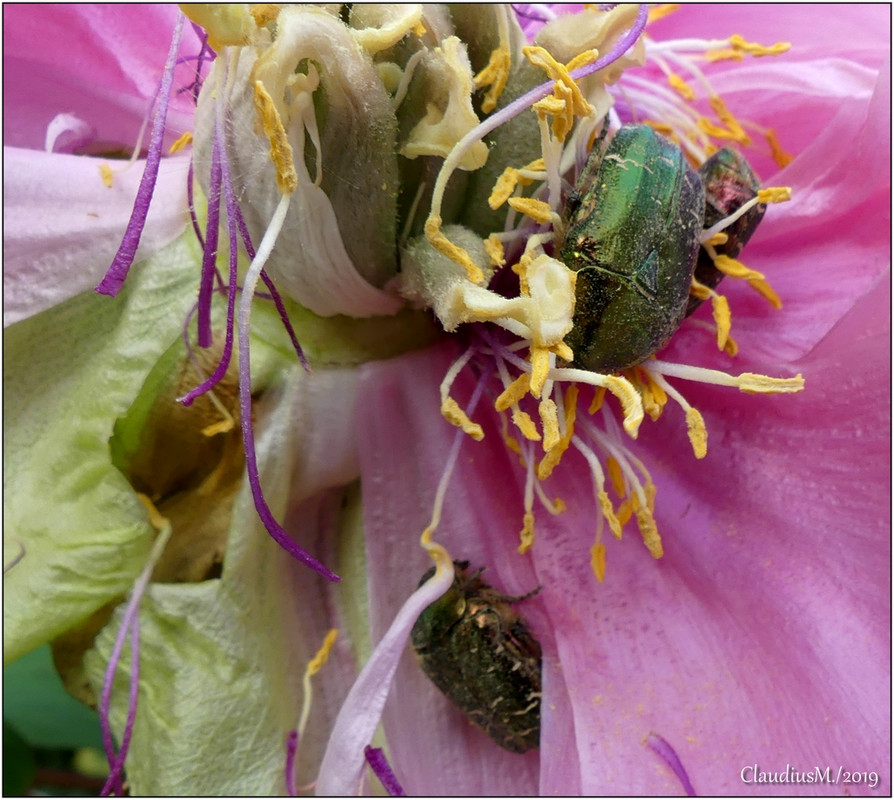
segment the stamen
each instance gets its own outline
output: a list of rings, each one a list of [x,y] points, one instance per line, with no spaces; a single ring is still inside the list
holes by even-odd
[[[791,378],[775,378],[753,373],[742,373],[737,376],[732,376],[717,370],[671,363],[653,359],[648,362],[648,370],[668,376],[712,384],[736,387],[741,391],[747,393],[771,394],[782,393],[797,393],[804,389],[804,378],[799,374]]]
[[[132,214],[118,250],[105,276],[95,288],[96,292],[114,297],[120,290],[135,257],[145,223],[158,175],[163,145],[164,129],[173,81],[173,74],[181,39],[184,16],[179,14],[163,74],[145,166],[136,197]]]
[[[509,24],[507,19],[508,9],[500,5],[495,5],[494,10],[497,17],[499,44],[497,48],[491,52],[488,64],[474,77],[473,82],[476,89],[481,89],[490,86],[481,104],[482,113],[489,114],[496,108],[497,102],[507,83],[511,68]]]
[[[679,780],[686,795],[691,797],[698,796],[679,757],[670,744],[662,737],[654,732],[650,732],[645,739],[645,744],[665,761]]]
[[[370,747],[368,744],[364,749],[365,758],[387,793],[392,797],[404,797],[406,794],[393,772],[388,762],[382,749]]]
[[[276,169],[276,178],[277,186],[281,194],[289,194],[295,191],[298,185],[298,179],[295,167],[292,148],[275,104],[261,81],[256,80],[254,84],[254,101],[257,114],[263,130],[267,137],[270,144],[270,159]]]
[[[651,363],[642,364],[643,369],[650,377],[659,386],[673,399],[681,406],[685,413],[689,438],[696,458],[701,459],[705,457],[707,452],[707,430],[700,412],[688,403],[682,395],[672,386],[666,380],[662,375],[657,372],[653,374],[650,370]]]

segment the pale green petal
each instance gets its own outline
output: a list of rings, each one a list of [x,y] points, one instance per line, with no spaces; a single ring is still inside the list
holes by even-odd
[[[4,591],[4,658],[10,661],[85,619],[95,610],[127,590],[146,557],[153,535],[143,508],[124,476],[111,465],[108,443],[116,418],[128,408],[154,363],[180,333],[182,322],[194,297],[197,256],[194,246],[181,238],[133,269],[125,288],[116,300],[89,292],[7,329],[4,347],[4,563],[24,547],[25,555],[6,575]]]

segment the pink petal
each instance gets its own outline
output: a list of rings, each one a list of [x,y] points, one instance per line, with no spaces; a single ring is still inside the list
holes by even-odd
[[[133,146],[159,82],[178,11],[174,5],[88,4],[29,5],[23,4],[4,7],[4,145],[42,150],[48,124],[59,113],[72,113],[96,128],[98,141],[115,145]],[[192,125],[193,99],[187,92],[176,98],[168,120],[168,145]],[[185,55],[197,54],[200,45],[194,31],[187,25],[181,52]],[[195,68],[193,62],[181,66],[175,77],[175,88],[192,83]]]
[[[99,175],[101,159],[4,147],[5,228],[4,233],[4,326],[46,309],[95,286],[107,270],[127,224],[143,168],[143,161],[114,176],[113,187],[105,187]],[[177,156],[164,159],[138,254],[137,261],[165,245],[181,233],[188,220],[185,197],[188,156]]]

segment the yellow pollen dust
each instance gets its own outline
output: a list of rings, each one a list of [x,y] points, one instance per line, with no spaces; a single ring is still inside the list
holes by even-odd
[[[484,97],[481,107],[484,113],[490,113],[496,108],[496,104],[506,85],[509,76],[511,64],[511,57],[508,48],[502,45],[491,52],[488,64],[472,79],[476,89],[483,89],[486,85],[490,87]]]
[[[298,183],[297,174],[294,165],[292,146],[289,141],[279,114],[272,99],[261,81],[255,81],[254,88],[254,102],[257,115],[263,131],[267,137],[270,144],[270,158],[276,169],[276,179],[279,192],[284,195],[293,193],[297,187]]]
[[[484,282],[484,275],[480,268],[474,263],[466,250],[450,242],[440,229],[442,222],[441,216],[430,216],[425,222],[425,235],[430,244],[437,250],[465,269],[469,280],[478,285]]]
[[[191,131],[186,131],[169,147],[169,154],[174,154],[183,150],[193,142],[193,135]]]
[[[108,164],[103,163],[99,165],[99,171],[102,182],[108,188],[113,188],[113,177],[114,173]]]
[[[700,460],[705,457],[707,453],[707,430],[702,416],[696,408],[690,406],[686,411],[686,417],[688,433],[695,457]]]

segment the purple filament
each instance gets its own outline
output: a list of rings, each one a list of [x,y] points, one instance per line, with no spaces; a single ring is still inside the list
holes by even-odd
[[[133,731],[137,709],[139,686],[139,619],[138,615],[133,618],[130,630],[131,636],[131,669],[128,712],[120,750],[113,760],[109,758],[111,769],[110,774],[100,793],[100,797],[111,794],[124,795],[124,789],[121,778]]]
[[[672,746],[662,737],[654,732],[650,732],[646,739],[646,745],[665,761],[679,780],[687,796],[691,797],[696,796],[696,792],[678,756]]]
[[[221,158],[221,144],[219,137],[215,136],[211,163],[208,196],[208,211],[198,303],[198,345],[204,348],[211,347],[212,341],[210,316],[211,310],[211,300],[218,246],[221,188],[222,179]]]
[[[390,797],[405,797],[406,793],[400,784],[393,772],[382,749],[372,747],[367,745],[364,750],[364,754],[367,762]]]
[[[165,124],[173,81],[173,76],[182,34],[184,16],[179,14],[163,74],[145,166],[130,219],[118,250],[105,276],[95,288],[96,292],[114,297],[120,290],[134,261],[135,256],[145,224],[158,175],[162,152]]]
[[[297,730],[293,730],[288,733],[286,748],[286,754],[285,775],[286,791],[288,796],[293,797],[298,796],[298,791],[296,779],[296,758],[298,742],[298,734]]]

